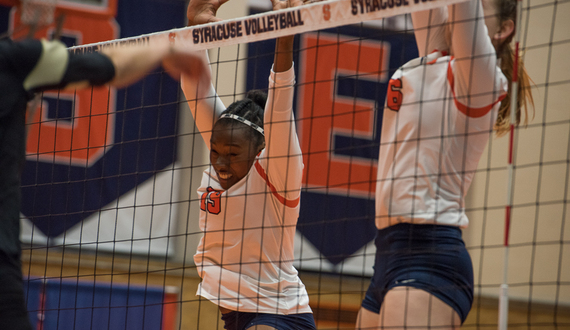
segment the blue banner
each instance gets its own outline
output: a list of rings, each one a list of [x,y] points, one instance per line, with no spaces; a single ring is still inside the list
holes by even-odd
[[[104,236],[104,241],[110,242],[124,238],[146,237],[148,242],[153,235],[167,237],[172,206],[166,204],[165,217],[159,218],[154,213],[159,207],[134,211],[135,202],[143,199],[148,206],[162,201],[156,196],[156,190],[141,188],[145,182],[158,187],[157,175],[172,169],[176,160],[179,85],[159,68],[140,82],[122,90],[104,87],[71,92],[54,92],[44,93],[28,128],[27,161],[22,173],[22,213],[38,230],[29,238],[24,225],[24,241],[41,242],[41,238],[58,238],[87,219],[94,221],[91,232],[79,233],[65,243],[93,243]],[[98,6],[75,3],[72,11],[68,9],[69,1],[60,2],[55,12],[55,17],[65,13],[65,18],[61,31],[61,40],[69,46],[92,43],[182,27],[185,23],[185,3],[180,1],[124,0],[119,2],[103,1]],[[7,24],[0,29],[15,31],[13,37],[17,39],[25,37],[26,29],[21,29],[20,13],[14,8],[1,7],[0,14]],[[38,29],[34,38],[52,38],[55,31],[55,25]],[[168,191],[165,203],[171,201],[173,191]],[[120,199],[130,199],[127,205],[121,204]],[[147,253],[150,241],[141,248]],[[98,230],[109,230],[103,236]],[[112,5],[116,8],[98,8]],[[167,177],[166,182],[175,181]],[[142,215],[145,221],[138,221]],[[108,15],[116,12],[116,17]]]
[[[362,24],[306,33],[297,36],[294,56],[297,83],[294,103],[298,133],[304,157],[304,186],[301,196],[301,209],[297,229],[302,235],[322,256],[318,260],[310,261],[300,260],[301,267],[316,269],[333,269],[365,246],[374,239],[376,232],[374,221],[374,195],[383,109],[389,78],[401,65],[418,56],[413,34],[386,30],[378,26]],[[267,77],[273,61],[275,40],[253,43],[248,46],[247,89],[267,89]],[[332,267],[322,267],[323,260],[329,263]],[[251,13],[257,13],[260,9],[253,8]]]

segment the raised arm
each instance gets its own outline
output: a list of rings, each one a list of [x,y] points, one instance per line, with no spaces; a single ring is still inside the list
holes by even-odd
[[[181,87],[187,100],[197,127],[200,132],[205,143],[210,149],[210,140],[213,127],[214,124],[226,108],[221,100],[218,96],[211,82],[209,75],[192,76],[182,73],[181,78]],[[227,0],[191,0],[188,5],[187,12],[188,26],[204,24],[223,20],[215,16],[217,11]],[[209,64],[208,53],[204,50],[199,52],[204,62]]]
[[[494,47],[487,33],[482,6],[480,0],[471,0],[448,7],[451,24],[451,31],[452,49],[455,60],[452,64],[454,70],[455,90],[456,100],[470,108],[483,108],[495,103],[501,95],[505,93],[505,80],[497,66],[497,58]]]
[[[279,192],[287,191],[285,197],[289,199],[295,198],[299,196],[303,168],[302,159],[302,154],[297,135],[294,116],[292,111],[295,81],[294,68],[291,66],[286,72],[275,72],[272,70],[269,80],[269,90],[264,119],[264,123],[266,147],[261,156],[262,162],[266,163],[267,173],[271,181],[275,186]]]
[[[221,100],[217,95],[215,90],[210,80],[210,76],[205,74],[201,75],[189,75],[182,72],[181,79],[181,87],[186,98],[197,127],[200,132],[205,143],[210,149],[210,139],[214,123],[215,123],[225,109],[225,107]],[[202,58],[202,63],[208,63],[207,51],[198,52]]]
[[[449,51],[448,41],[446,39],[446,34],[448,15],[447,7],[439,7],[434,9],[425,11],[415,12],[411,14],[415,36],[420,58],[436,50],[439,51]]]
[[[303,164],[301,148],[298,140],[293,112],[293,104],[295,77],[293,63],[293,48],[294,36],[288,36],[277,39],[273,68],[270,75],[268,96],[264,118],[266,148],[261,158],[266,162],[268,176],[279,192],[285,192],[285,197],[289,199],[297,198],[300,194]],[[286,6],[285,1],[273,1],[275,9],[280,9],[280,6]],[[300,5],[301,1],[291,1],[292,6]]]

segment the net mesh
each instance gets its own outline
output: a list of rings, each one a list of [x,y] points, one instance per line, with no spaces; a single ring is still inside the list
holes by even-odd
[[[22,234],[24,271],[30,316],[37,327],[106,329],[118,321],[127,329],[224,329],[217,306],[195,295],[200,280],[193,256],[202,237],[199,215],[204,201],[196,192],[210,163],[207,149],[189,110],[197,100],[186,100],[178,84],[160,69],[124,91],[98,87],[88,91],[44,93],[41,105],[28,128],[27,164],[22,176],[23,207]],[[391,101],[389,79],[401,65],[419,56],[409,17],[396,15],[443,5],[435,2],[419,2],[376,11],[348,0],[313,4],[286,12],[287,27],[270,29],[271,13],[255,4],[246,18],[75,47],[71,51],[81,52],[133,43],[175,43],[195,50],[208,49],[214,88],[225,105],[241,99],[249,89],[267,89],[268,74],[273,63],[274,37],[297,34],[294,54],[296,77],[293,105],[304,164],[300,216],[296,227],[294,265],[306,287],[318,329],[354,329],[357,313],[370,283],[375,257],[375,193],[380,154],[384,104]],[[570,13],[570,1],[529,1],[522,3],[521,56],[534,83],[535,114],[528,125],[517,128],[514,143],[513,197],[508,274],[510,302],[509,329],[558,329],[570,327],[570,267],[569,250],[570,115],[567,109],[570,70],[567,64],[570,25],[561,13]],[[469,224],[462,234],[474,267],[475,301],[463,329],[497,328],[498,321],[498,296],[503,274],[504,234],[509,138],[489,138],[464,201]],[[30,18],[39,23],[37,8],[48,14],[51,1],[28,0]],[[416,139],[419,145],[429,140]]]
[[[45,26],[54,23],[54,14],[57,3],[57,0],[22,0],[21,5],[21,20],[23,24],[29,25],[33,24],[39,26]]]

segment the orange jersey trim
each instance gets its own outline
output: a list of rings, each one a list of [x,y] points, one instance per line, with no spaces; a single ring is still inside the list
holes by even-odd
[[[278,193],[275,187],[270,181],[261,165],[260,166],[259,161],[255,161],[255,167],[260,176],[264,179],[267,185],[270,189],[272,193],[278,200],[280,202],[284,205],[288,207],[295,208],[293,207],[299,206],[298,205],[300,201],[300,197],[296,198],[297,199],[291,200],[287,199],[280,195]]]
[[[434,50],[429,54],[431,54],[439,52],[441,53],[442,56],[447,56],[448,54],[448,52],[446,51],[442,51],[440,52],[440,51],[436,49]],[[439,57],[425,64],[430,65],[435,64],[436,62],[439,58]]]
[[[455,104],[459,111],[469,117],[474,118],[479,118],[487,114],[497,103],[502,101],[505,97],[506,93],[499,96],[497,100],[489,105],[479,108],[475,108],[469,107],[461,103],[457,100],[454,88],[454,77],[453,72],[451,66],[451,60],[448,65],[447,76],[451,89],[454,101]]]

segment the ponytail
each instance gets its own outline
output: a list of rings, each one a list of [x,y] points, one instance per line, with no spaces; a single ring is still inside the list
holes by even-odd
[[[508,91],[506,96],[502,101],[499,110],[497,119],[494,126],[497,136],[501,136],[507,133],[510,129],[510,116],[513,74],[514,68],[515,54],[511,46],[511,42],[515,34],[513,34],[503,42],[497,49],[497,55],[500,61],[501,69],[508,81]],[[529,120],[528,109],[529,103],[533,110],[533,119],[534,117],[534,103],[531,91],[531,80],[525,68],[521,58],[519,55],[518,66],[518,83],[516,113],[516,123],[517,127],[521,123],[523,108],[524,106],[524,117],[523,124],[527,125]],[[500,22],[511,20],[516,24],[516,0],[496,0]]]
[[[498,55],[501,63],[501,69],[509,83],[507,95],[502,101],[499,110],[497,119],[494,128],[498,137],[507,133],[510,129],[510,117],[511,103],[513,71],[515,55],[509,43],[507,43],[500,51]],[[518,68],[518,84],[516,114],[516,125],[518,126],[521,122],[522,112],[524,106],[524,119],[522,122],[524,125],[528,125],[529,117],[528,111],[529,103],[533,110],[533,118],[534,116],[534,103],[531,91],[531,80],[527,72],[521,59],[519,57]]]

